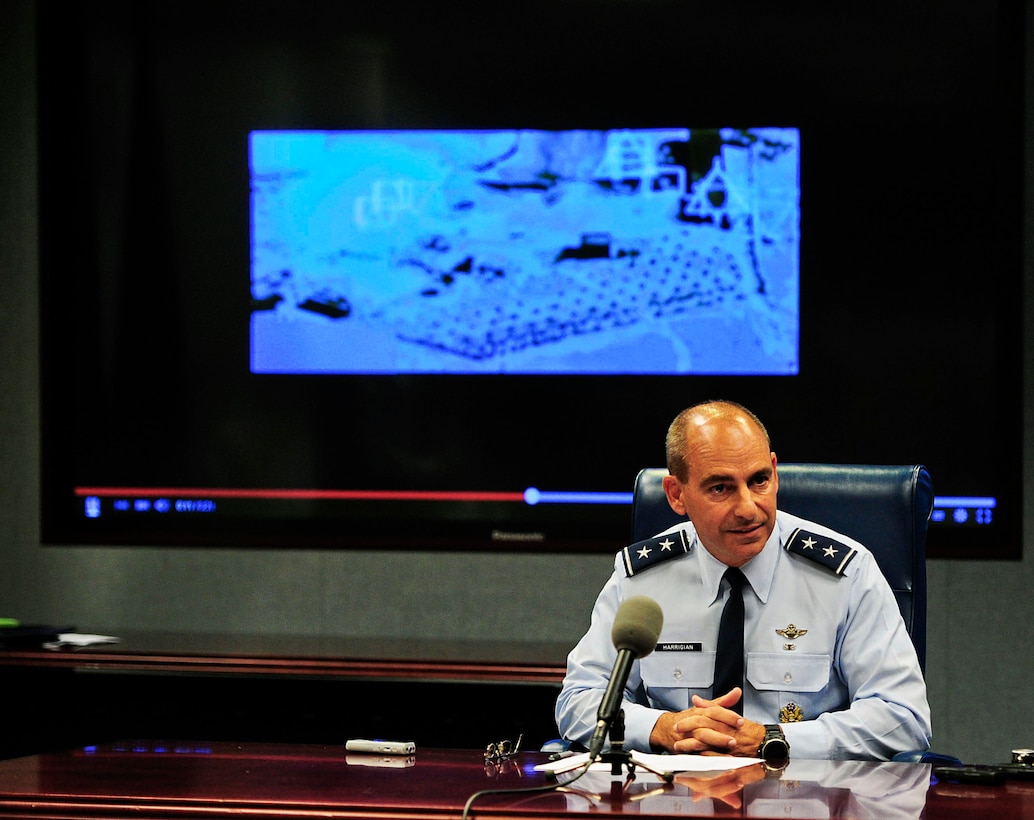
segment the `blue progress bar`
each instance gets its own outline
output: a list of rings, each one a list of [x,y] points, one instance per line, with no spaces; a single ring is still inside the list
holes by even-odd
[[[527,505],[546,504],[597,504],[632,505],[633,496],[632,492],[598,492],[576,491],[541,491],[536,488],[532,487],[525,490],[524,495],[524,500]]]
[[[996,508],[996,499],[992,497],[945,496],[934,498],[934,508]]]

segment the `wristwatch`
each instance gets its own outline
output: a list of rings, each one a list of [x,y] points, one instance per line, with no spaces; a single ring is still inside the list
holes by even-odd
[[[781,726],[776,724],[764,726],[765,734],[758,750],[758,755],[767,767],[776,768],[783,768],[788,763],[790,746],[785,737]]]

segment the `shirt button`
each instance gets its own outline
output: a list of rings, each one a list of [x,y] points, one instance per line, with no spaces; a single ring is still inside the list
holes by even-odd
[[[789,683],[792,682],[793,677],[791,673],[790,672],[786,672],[783,679],[785,683]]]
[[[677,680],[681,680],[683,676],[682,670],[680,668],[676,667],[673,672],[673,677]]]

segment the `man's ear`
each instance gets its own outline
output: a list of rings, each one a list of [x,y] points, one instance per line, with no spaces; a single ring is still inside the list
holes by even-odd
[[[670,507],[678,514],[682,516],[687,516],[687,511],[682,499],[682,486],[675,477],[669,474],[663,477],[662,484],[664,490]]]

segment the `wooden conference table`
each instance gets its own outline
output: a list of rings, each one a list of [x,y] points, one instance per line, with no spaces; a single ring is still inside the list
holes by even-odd
[[[536,747],[556,734],[552,709],[565,672],[567,644],[502,641],[410,640],[337,636],[205,634],[119,631],[120,642],[56,651],[29,645],[0,647],[0,691],[7,701],[26,705],[5,714],[0,729],[0,759],[131,737],[203,737],[210,740],[257,741],[308,744],[332,743],[350,737],[396,737],[403,735],[426,747],[481,748],[489,741],[523,734],[526,742]],[[398,703],[423,703],[423,708],[407,714],[396,708]],[[470,713],[487,715],[478,723],[464,719]]]
[[[94,645],[73,651],[48,651],[38,646],[0,647],[0,667],[171,675],[223,675],[295,678],[391,680],[435,680],[453,682],[497,682],[543,684],[559,684],[563,678],[570,644],[537,642],[390,639],[319,636],[241,635],[152,632],[119,632],[119,643]]]
[[[342,746],[215,743],[160,743],[151,741],[118,743],[0,761],[0,816],[25,818],[172,817],[406,818],[428,820],[459,817],[469,796],[484,789],[527,789],[555,782],[532,768],[547,758],[545,754],[521,752],[513,761],[487,765],[480,751],[419,749],[414,756],[393,758],[345,753]],[[742,783],[732,784],[698,775],[666,785],[644,771],[630,784],[605,772],[594,772],[562,789],[533,794],[486,795],[473,802],[472,818],[588,817],[607,814],[643,817],[871,818],[886,820],[960,818],[1034,818],[1034,781],[1010,781],[1003,785],[981,786],[932,782],[929,764],[793,760],[781,774],[765,776],[759,765],[738,770]]]

